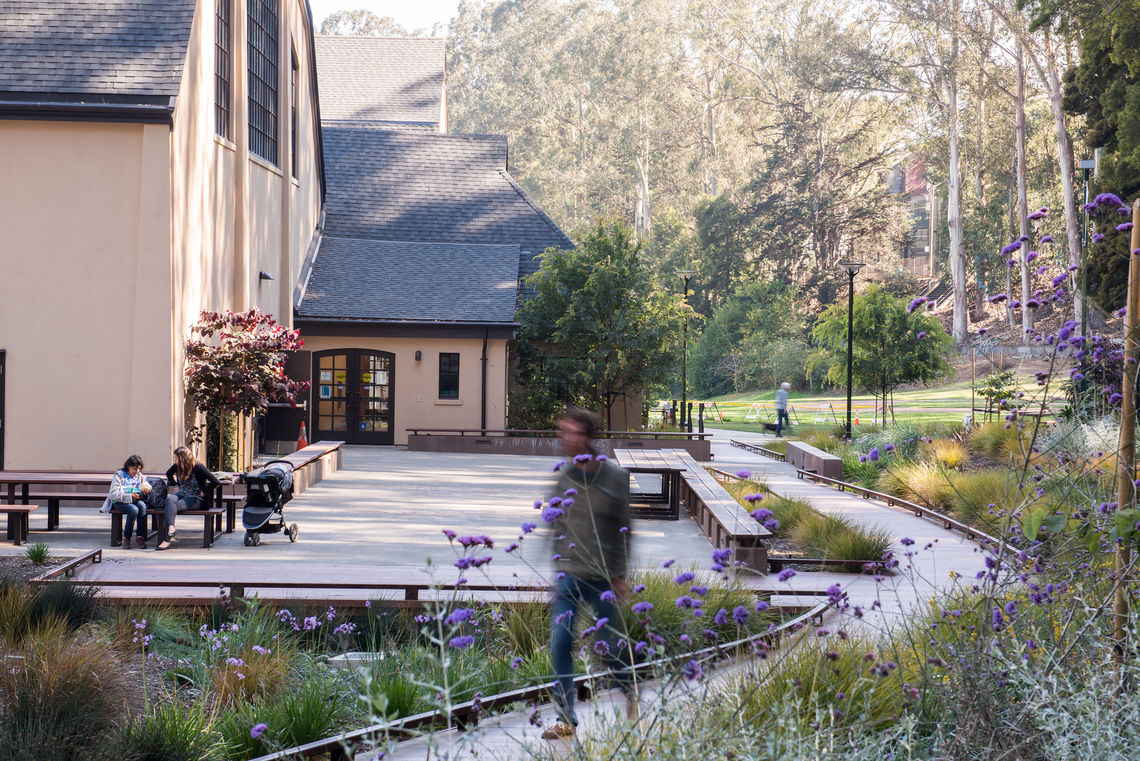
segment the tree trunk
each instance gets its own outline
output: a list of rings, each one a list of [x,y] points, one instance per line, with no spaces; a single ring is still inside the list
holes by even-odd
[[[1047,90],[1055,128],[1058,147],[1058,157],[1064,206],[1066,237],[1069,265],[1080,267],[1082,258],[1080,232],[1074,187],[1074,159],[1072,146],[1062,105],[1063,90],[1059,75],[1055,52],[1051,35],[1045,34],[1045,60],[1043,65],[1034,57],[1034,64]],[[1080,322],[1082,314],[1082,295],[1075,278],[1070,278],[1073,293],[1074,319]]]
[[[985,100],[977,97],[976,102],[977,127],[976,144],[976,153],[974,165],[974,182],[977,207],[981,211],[985,206],[985,186],[983,178],[984,132]],[[975,298],[976,310],[979,320],[985,315],[985,289],[983,284],[985,271],[982,257],[977,255],[975,269],[976,287]],[[978,92],[982,92],[982,84],[983,74],[979,70],[978,79]]]
[[[947,219],[950,241],[949,256],[953,291],[952,335],[956,343],[960,344],[966,340],[968,331],[964,245],[961,221],[961,184],[957,65],[959,42],[954,32],[950,65],[947,72],[948,132],[950,156],[947,208]]]
[[[1021,238],[1028,238],[1029,232],[1028,223],[1026,148],[1024,51],[1020,42],[1017,47],[1017,83],[1015,133],[1017,153],[1017,183],[1019,224],[1018,228]],[[1026,240],[1021,247],[1021,267],[1022,341],[1026,341],[1033,326],[1033,311],[1025,306],[1032,295],[1031,273],[1029,263],[1025,262],[1030,245]]]
[[[1017,226],[1015,220],[1015,199],[1017,182],[1016,177],[1017,157],[1015,152],[1011,165],[1010,179],[1008,191],[1009,229],[1011,237],[1017,236]],[[1013,311],[1009,307],[1014,295],[1012,284],[1012,268],[1005,266],[1006,280],[1005,292],[1008,298],[1005,304],[1007,320],[1011,336],[1016,333],[1016,325]]]

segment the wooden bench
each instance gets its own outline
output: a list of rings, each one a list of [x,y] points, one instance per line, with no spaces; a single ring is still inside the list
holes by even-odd
[[[798,469],[830,478],[842,479],[842,458],[824,451],[804,442],[788,441],[786,445],[786,461]]]
[[[685,466],[685,470],[681,473],[681,497],[686,509],[715,547],[733,549],[733,559],[761,572],[767,572],[767,552],[764,542],[772,534],[729,494],[718,481],[686,452],[682,450],[671,450],[668,457]]]
[[[29,529],[29,517],[31,512],[39,508],[36,504],[22,504],[20,505],[0,505],[0,513],[7,514],[7,539],[12,540],[14,545],[18,546],[27,541]]]

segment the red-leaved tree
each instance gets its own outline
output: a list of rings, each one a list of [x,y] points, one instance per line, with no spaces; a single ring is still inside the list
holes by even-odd
[[[186,393],[202,411],[218,413],[221,421],[226,413],[248,415],[265,411],[271,402],[296,403],[298,395],[308,389],[309,383],[290,380],[285,373],[286,352],[299,350],[304,345],[298,331],[285,328],[255,308],[241,313],[203,311],[186,344]],[[225,424],[219,426],[219,462],[221,462],[221,433]]]

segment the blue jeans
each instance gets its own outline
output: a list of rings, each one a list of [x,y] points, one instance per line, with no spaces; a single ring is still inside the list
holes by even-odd
[[[129,540],[135,528],[136,518],[138,518],[138,536],[146,537],[145,525],[146,507],[146,502],[139,500],[132,503],[114,502],[113,509],[121,511],[125,514],[123,536]]]
[[[790,427],[790,421],[786,409],[781,409],[777,408],[776,411],[777,416],[776,431],[776,435],[780,437],[784,423]]]
[[[609,623],[598,632],[600,641],[605,643],[605,660],[609,668],[624,670],[616,675],[618,686],[627,691],[630,680],[628,670],[630,661],[628,644],[619,638],[615,603],[602,599],[603,593],[613,591],[608,581],[590,581],[577,579],[567,574],[556,581],[552,606],[551,640],[550,644],[552,665],[557,679],[553,697],[560,720],[576,726],[578,722],[574,711],[575,691],[573,681],[573,639],[574,621],[584,603],[593,609],[597,618],[609,618]]]

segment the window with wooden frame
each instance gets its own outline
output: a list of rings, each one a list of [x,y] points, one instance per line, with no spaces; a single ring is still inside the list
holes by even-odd
[[[232,28],[231,21],[233,0],[217,0],[216,5],[215,56],[215,129],[217,135],[227,140],[232,140],[231,121],[232,80],[231,76],[232,64]]]
[[[249,137],[250,153],[278,166],[278,107],[279,57],[277,0],[249,0],[247,31],[248,35]]]
[[[441,352],[439,356],[439,399],[459,399],[459,353],[445,353]]]

